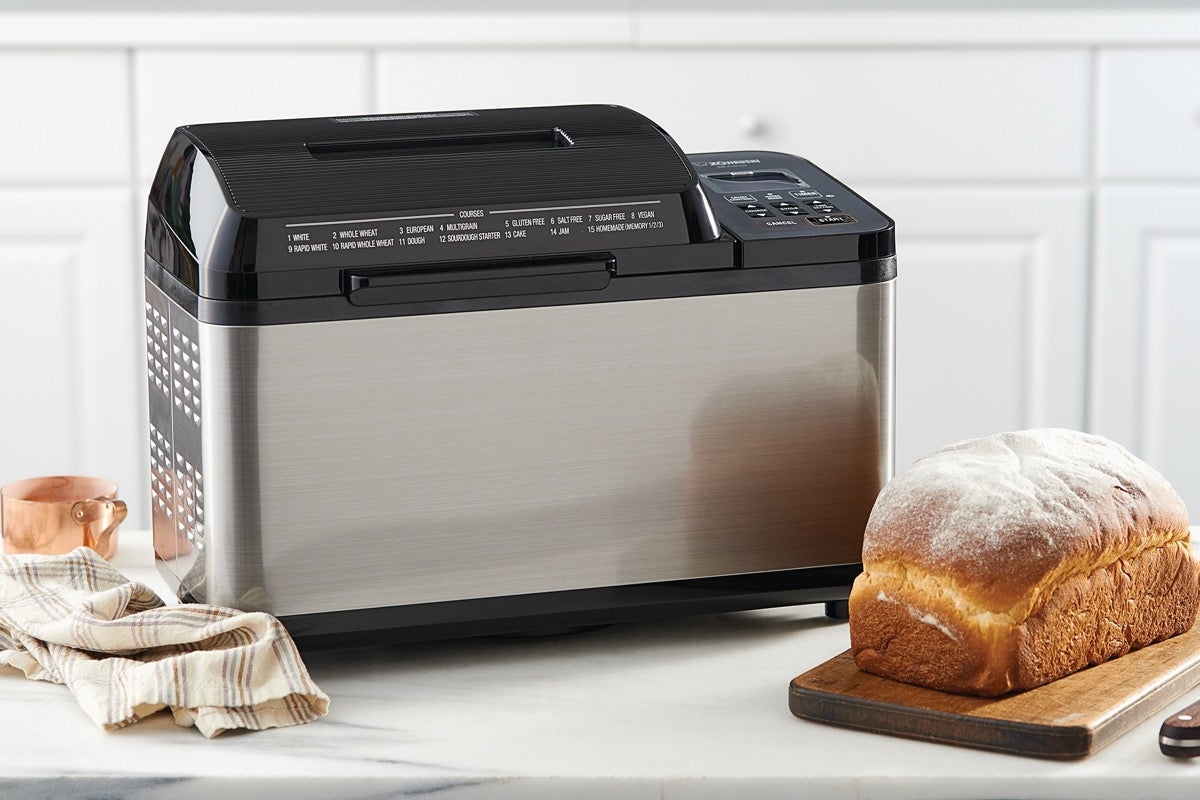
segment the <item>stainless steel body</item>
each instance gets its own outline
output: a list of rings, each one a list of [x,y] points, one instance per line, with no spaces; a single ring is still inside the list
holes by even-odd
[[[662,128],[633,110],[610,104],[184,124],[169,138],[148,195],[145,260],[154,543],[158,563],[181,598],[275,613],[296,637],[339,639],[377,633],[404,640],[554,630],[648,618],[814,602],[843,619],[870,508],[892,469],[894,221],[834,177],[802,157],[763,150],[685,154]]]
[[[190,497],[203,528],[174,549],[155,537],[161,564],[195,600],[291,615],[686,579],[858,562],[866,511],[891,472],[893,442],[893,281],[864,285],[250,327],[198,324],[199,417],[204,491]]]

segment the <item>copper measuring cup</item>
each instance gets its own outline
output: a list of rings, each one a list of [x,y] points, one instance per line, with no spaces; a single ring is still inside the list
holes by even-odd
[[[66,553],[81,545],[91,548],[107,560],[115,555],[117,547],[117,528],[127,515],[127,505],[116,498],[118,487],[112,481],[82,476],[51,476],[17,481],[0,488],[0,521],[3,533],[3,551],[8,554],[26,553],[59,554]]]

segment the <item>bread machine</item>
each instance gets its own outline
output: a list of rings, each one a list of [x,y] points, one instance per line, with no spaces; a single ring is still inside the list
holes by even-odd
[[[593,105],[186,125],[174,131],[151,188],[146,231],[145,276],[154,549],[159,567],[182,599],[271,612],[298,637],[388,635],[415,638],[552,630],[657,616],[819,602],[839,616],[859,565],[866,516],[893,467],[893,221],[805,159],[774,152],[684,153],[660,127],[628,108]]]

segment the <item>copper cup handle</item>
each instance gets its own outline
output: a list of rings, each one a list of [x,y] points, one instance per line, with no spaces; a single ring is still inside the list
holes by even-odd
[[[71,511],[72,520],[83,527],[83,544],[102,554],[108,552],[109,541],[114,532],[127,515],[127,504],[121,500],[103,497],[78,501],[73,504]]]

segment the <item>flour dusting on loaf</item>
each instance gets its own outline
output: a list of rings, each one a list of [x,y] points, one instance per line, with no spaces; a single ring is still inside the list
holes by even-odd
[[[957,443],[921,460],[890,482],[877,499],[864,536],[863,571],[850,596],[852,650],[860,669],[948,691],[989,695],[1029,688],[1190,629],[1200,600],[1184,502],[1161,475],[1121,446],[1101,437],[1062,429],[1039,429],[1008,433]]]

